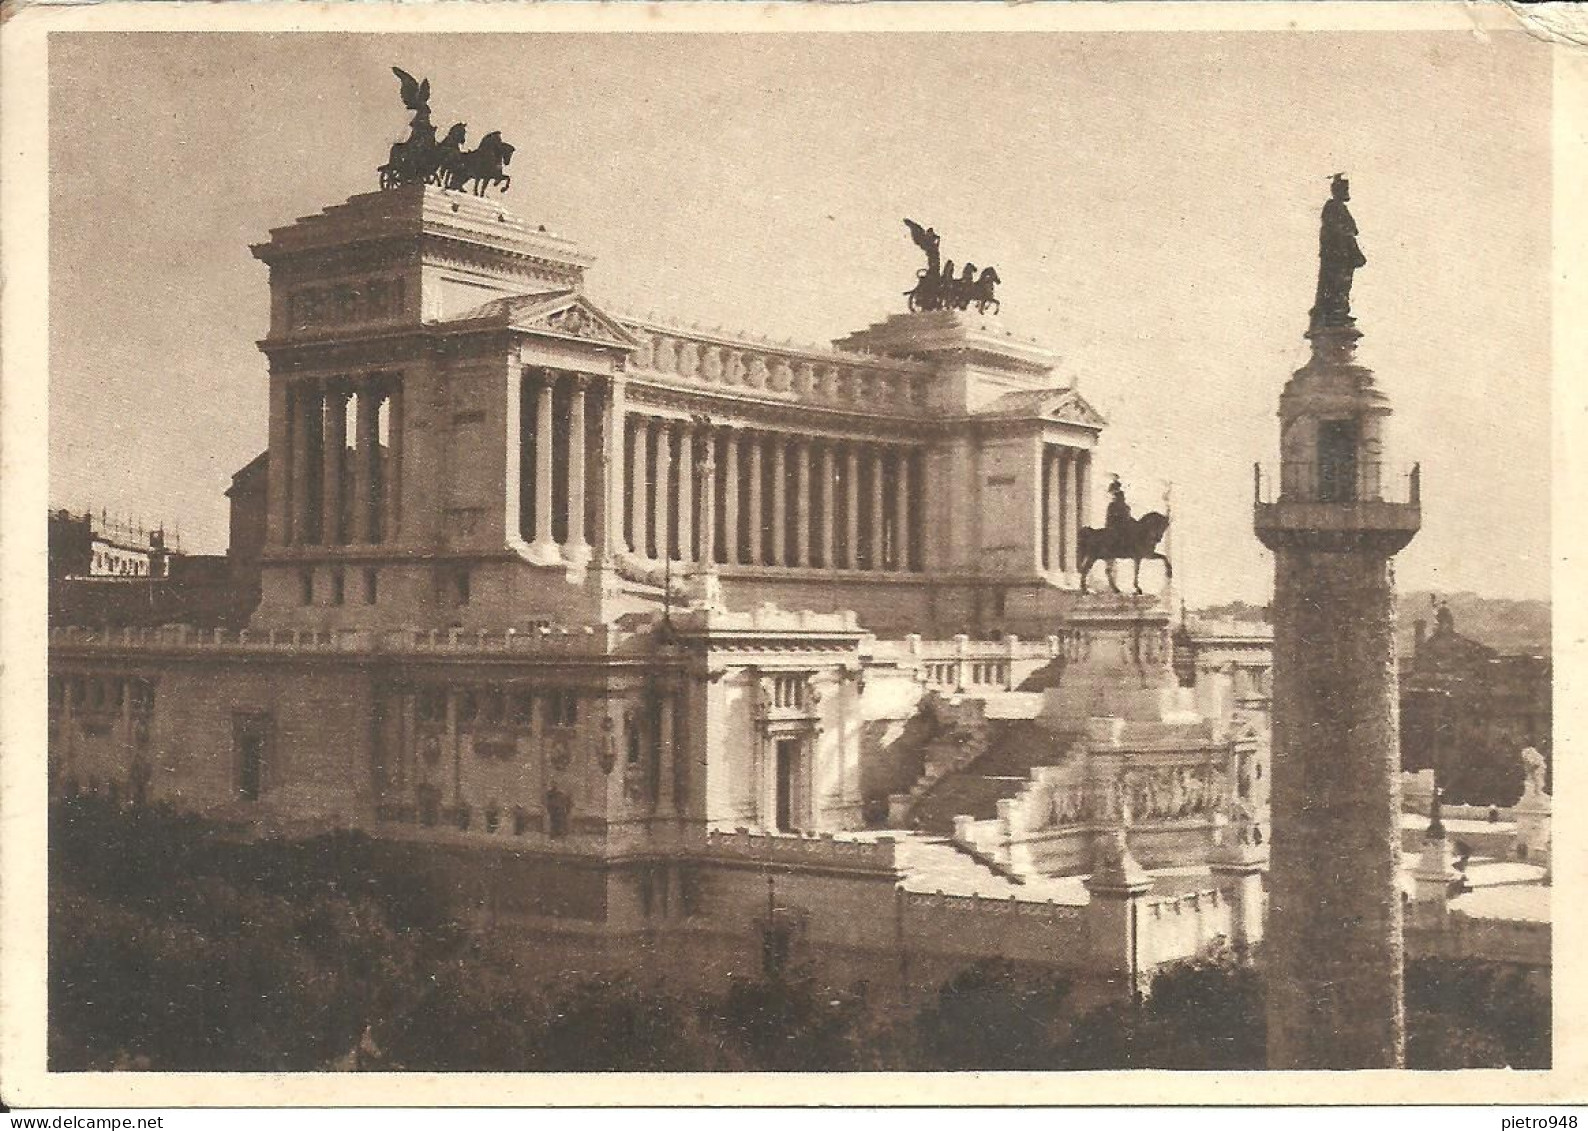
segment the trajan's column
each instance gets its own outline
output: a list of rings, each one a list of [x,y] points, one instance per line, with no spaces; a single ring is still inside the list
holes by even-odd
[[[1353,271],[1365,263],[1348,207],[1348,183],[1337,175],[1322,217],[1318,292],[1308,333],[1313,356],[1288,382],[1279,401],[1282,464],[1277,498],[1258,472],[1254,523],[1257,536],[1275,554],[1270,902],[1267,923],[1267,1066],[1272,1069],[1400,1068],[1404,1058],[1403,947],[1400,897],[1399,768],[1393,558],[1420,529],[1418,472],[1402,480],[1384,468],[1383,430],[1392,408],[1369,370],[1354,361],[1358,332],[1348,304]]]

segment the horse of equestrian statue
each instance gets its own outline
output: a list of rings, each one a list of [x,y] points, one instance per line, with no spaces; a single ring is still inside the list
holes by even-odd
[[[979,313],[986,314],[990,306],[994,314],[998,312],[1000,305],[996,297],[994,287],[1002,281],[993,267],[983,269],[970,290],[966,300],[966,305],[974,303]]]
[[[1078,553],[1082,592],[1087,592],[1087,580],[1091,567],[1098,561],[1104,561],[1110,588],[1116,593],[1120,592],[1115,575],[1114,561],[1124,559],[1134,561],[1134,592],[1141,595],[1140,567],[1142,560],[1159,560],[1165,565],[1166,579],[1172,579],[1172,566],[1168,557],[1155,549],[1169,527],[1169,516],[1159,512],[1148,512],[1137,518],[1127,519],[1117,527],[1081,528],[1078,539]]]

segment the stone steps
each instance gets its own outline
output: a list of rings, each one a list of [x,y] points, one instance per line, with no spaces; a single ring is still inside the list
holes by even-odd
[[[1030,720],[998,720],[985,724],[986,740],[979,755],[967,761],[935,762],[929,745],[928,768],[909,793],[890,798],[890,817],[895,823],[943,836],[952,834],[955,817],[965,815],[981,820],[996,818],[998,801],[1018,795],[1029,784],[1034,767],[1060,764],[1069,759],[1071,748],[1081,733],[1074,731],[1055,731]]]

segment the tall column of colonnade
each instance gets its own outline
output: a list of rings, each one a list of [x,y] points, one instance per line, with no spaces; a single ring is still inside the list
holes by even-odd
[[[623,508],[611,516],[611,541],[642,560],[700,563],[708,556],[719,565],[902,572],[923,570],[923,464],[921,450],[913,445],[817,437],[629,412],[623,422]]]
[[[1072,572],[1078,569],[1078,530],[1089,523],[1090,472],[1091,452],[1054,445],[1043,445],[1041,495],[1042,529],[1040,552],[1041,568],[1051,572]]]
[[[353,378],[303,378],[288,384],[285,401],[287,424],[281,436],[286,445],[281,496],[273,502],[282,542],[297,545],[373,544],[391,541],[397,534],[401,515],[402,389],[400,379],[387,373]],[[381,410],[386,413],[385,441],[381,436]],[[355,418],[350,436],[347,421],[350,408]]]
[[[529,369],[520,377],[520,451],[513,457],[519,460],[520,486],[517,534],[528,543],[529,558],[538,564],[583,566],[592,559],[592,520],[601,513],[599,482],[591,483],[591,471],[610,459],[621,465],[624,453],[615,447],[608,453],[592,425],[604,419],[593,401],[600,395],[596,381],[590,374],[546,369]],[[590,459],[591,432],[595,431],[596,459]],[[610,403],[612,389],[609,384],[601,388]],[[634,457],[643,461],[647,454],[635,449]]]

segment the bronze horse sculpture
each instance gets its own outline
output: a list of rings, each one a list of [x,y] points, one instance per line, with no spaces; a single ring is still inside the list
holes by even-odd
[[[489,187],[499,184],[503,193],[509,188],[511,179],[505,170],[514,152],[514,147],[503,141],[499,131],[492,131],[483,137],[477,148],[471,151],[454,151],[442,161],[441,172],[443,187],[459,191],[472,183],[474,195],[484,196]]]
[[[1098,561],[1104,561],[1110,588],[1116,593],[1120,592],[1115,576],[1114,561],[1122,559],[1134,561],[1134,592],[1141,595],[1140,567],[1142,560],[1159,560],[1165,565],[1166,579],[1172,579],[1172,565],[1168,557],[1155,549],[1169,527],[1168,515],[1158,512],[1148,512],[1116,528],[1082,528],[1079,532],[1078,551],[1082,593],[1087,591],[1087,580],[1091,567]]]
[[[943,262],[940,256],[941,239],[935,231],[906,218],[904,222],[910,231],[912,239],[928,258],[926,267],[918,271],[916,286],[905,293],[909,311],[966,310],[973,305],[984,315],[991,309],[996,313],[999,306],[994,287],[1002,282],[995,269],[990,267],[983,269],[978,276],[975,265],[965,263],[962,275],[955,277],[953,260]]]
[[[413,112],[409,137],[391,147],[387,163],[377,169],[382,190],[415,183],[434,184],[453,191],[468,189],[478,196],[484,196],[489,188],[497,185],[505,193],[511,182],[505,170],[514,153],[514,147],[503,140],[499,130],[487,133],[475,150],[464,151],[467,125],[458,122],[437,142],[429,104],[430,86],[428,79],[420,81],[401,68],[393,67],[393,73],[400,79],[403,105]]]

